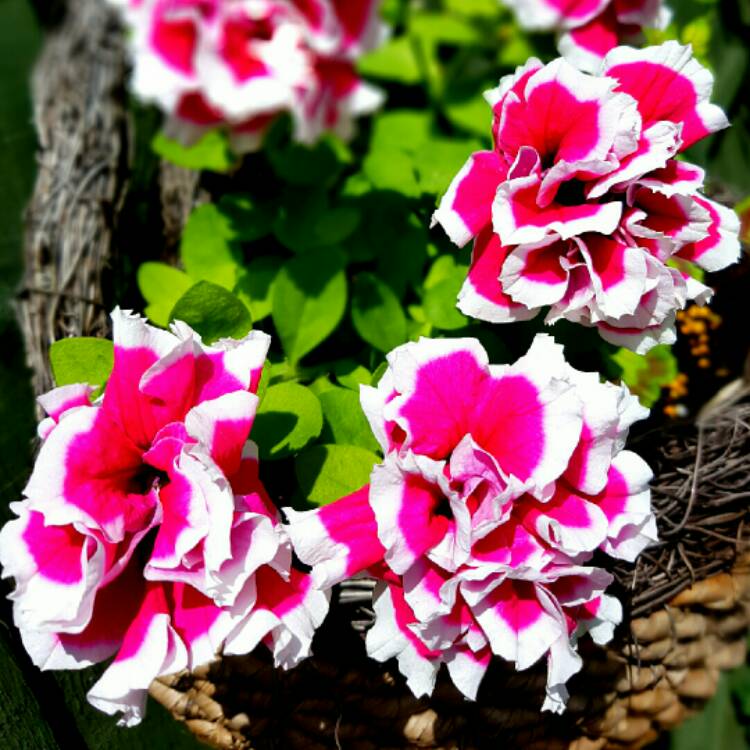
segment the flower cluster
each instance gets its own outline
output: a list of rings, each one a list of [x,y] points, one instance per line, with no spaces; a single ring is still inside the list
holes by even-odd
[[[560,32],[558,47],[561,54],[582,70],[595,71],[606,54],[621,43],[626,43],[640,36],[643,28],[665,29],[669,21],[671,13],[659,0],[502,0],[514,10],[520,24],[529,30]]]
[[[269,124],[283,111],[293,117],[295,139],[305,143],[313,142],[325,131],[333,131],[345,138],[351,137],[354,117],[370,112],[381,104],[381,93],[358,78],[354,65],[358,55],[379,45],[386,31],[378,16],[379,0],[166,0],[111,0],[121,6],[131,33],[130,44],[134,67],[132,84],[137,97],[157,103],[169,116],[168,133],[190,143],[205,130],[223,125],[229,129],[235,149],[244,152],[257,149]]]
[[[475,339],[429,340],[403,345],[388,355],[389,366],[377,388],[363,387],[360,401],[386,457],[372,472],[370,486],[316,511],[297,512],[287,509],[295,552],[311,567],[314,584],[322,589],[365,570],[381,579],[375,599],[376,623],[367,636],[367,652],[378,661],[395,657],[415,694],[431,694],[440,664],[444,662],[457,688],[473,699],[493,654],[513,662],[522,671],[546,655],[548,661],[547,710],[563,711],[567,696],[565,681],[582,666],[573,644],[586,631],[599,643],[607,642],[621,617],[621,604],[605,592],[613,576],[589,563],[596,549],[618,559],[632,560],[657,537],[650,501],[650,468],[635,454],[623,449],[629,426],[648,414],[625,388],[601,382],[597,374],[577,371],[565,362],[561,348],[547,335],[538,335],[528,353],[512,365],[490,365],[484,349]]]
[[[608,53],[597,76],[580,72],[561,58],[545,66],[534,58],[485,95],[494,112],[494,150],[474,153],[449,187],[434,216],[455,243],[462,246],[475,236],[472,264],[459,298],[459,308],[469,315],[492,322],[527,320],[548,306],[547,323],[563,318],[596,328],[606,340],[642,353],[657,343],[673,343],[675,312],[690,299],[706,302],[712,291],[679,268],[694,264],[711,272],[725,267],[739,258],[739,222],[734,212],[700,195],[704,171],[675,156],[728,123],[722,110],[709,102],[713,76],[693,58],[690,48],[669,42],[642,50],[620,47]]]
[[[124,724],[138,723],[143,713],[147,688],[155,677],[211,661],[221,646],[225,653],[246,653],[262,641],[273,651],[277,665],[289,667],[308,655],[313,633],[327,612],[327,596],[311,588],[308,576],[293,570],[291,544],[259,479],[256,447],[248,439],[258,400],[256,392],[269,341],[264,333],[252,333],[240,341],[223,341],[207,347],[188,326],[176,322],[171,333],[151,327],[136,315],[114,310],[114,368],[102,397],[92,401],[92,388],[84,384],[59,387],[39,400],[49,416],[39,427],[43,443],[23,500],[11,506],[18,517],[0,532],[0,559],[6,576],[15,577],[14,618],[33,662],[42,668],[75,669],[115,657],[88,695],[91,703],[110,714],[122,710]]]

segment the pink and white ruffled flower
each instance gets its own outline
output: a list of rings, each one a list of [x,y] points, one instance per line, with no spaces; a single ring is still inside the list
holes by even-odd
[[[669,22],[672,13],[663,5],[662,0],[502,0],[505,4],[514,10],[520,26],[535,31],[555,31],[559,33],[558,46],[560,53],[582,70],[595,72],[605,55],[620,44],[638,41],[644,28],[665,29]]]
[[[34,663],[44,669],[75,669],[115,657],[88,695],[92,704],[109,713],[123,712],[123,724],[136,724],[143,715],[147,688],[155,677],[211,661],[221,646],[227,653],[244,653],[263,640],[281,665],[288,667],[308,655],[312,636],[327,610],[326,595],[312,589],[308,577],[292,569],[291,544],[258,477],[257,449],[248,439],[259,398],[255,395],[269,343],[268,335],[253,331],[240,341],[224,340],[207,347],[187,325],[176,322],[170,332],[154,328],[137,316],[116,309],[113,314],[114,367],[102,397],[92,403],[89,385],[62,386],[39,399],[48,414],[40,432],[44,440],[22,501],[11,505],[18,517],[0,531],[0,565],[17,582],[12,597],[15,621]]]
[[[286,508],[295,553],[312,568],[313,584],[323,589],[364,571],[381,579],[375,599],[376,623],[367,636],[368,654],[382,661],[394,656],[416,695],[431,694],[440,664],[444,662],[454,683],[468,698],[474,698],[492,655],[503,657],[522,671],[545,656],[548,666],[546,709],[562,711],[567,697],[565,682],[582,666],[574,643],[586,631],[600,644],[608,641],[621,617],[621,604],[606,592],[613,576],[588,564],[596,550],[630,562],[657,537],[650,499],[648,465],[624,447],[630,425],[648,414],[625,388],[601,382],[597,374],[576,371],[565,362],[562,350],[548,335],[537,335],[528,353],[512,365],[490,365],[484,350],[476,339],[425,340],[400,346],[388,356],[389,366],[377,388],[363,387],[360,401],[386,457],[373,471],[367,487],[315,511],[297,512]]]
[[[739,222],[735,213],[698,193],[705,176],[700,168],[675,158],[680,152],[729,123],[721,109],[710,103],[713,76],[694,59],[690,48],[671,42],[641,50],[619,46],[607,55],[597,76],[580,72],[561,58],[545,66],[534,58],[485,95],[493,110],[494,150],[474,153],[453,181],[433,217],[459,247],[474,238],[472,263],[457,306],[468,315],[495,323],[527,320],[548,307],[547,324],[562,318],[597,328],[605,340],[643,353],[657,343],[674,343],[674,314],[690,299],[706,302],[712,290],[672,266],[674,261],[716,272],[739,259]]]
[[[353,134],[353,119],[374,110],[383,102],[381,93],[359,79],[354,65],[358,56],[382,43],[386,31],[378,16],[380,0],[158,0],[110,0],[121,7],[129,30],[133,65],[132,87],[138,98],[158,104],[169,116],[167,133],[189,143],[213,127],[227,127],[235,147],[241,152],[257,150],[270,123],[285,111],[293,116],[295,139],[308,144],[329,130],[347,139]]]

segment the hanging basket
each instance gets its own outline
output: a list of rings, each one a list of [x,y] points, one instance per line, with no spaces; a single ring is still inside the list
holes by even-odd
[[[486,676],[475,704],[464,699],[447,678],[439,682],[431,700],[414,699],[394,664],[380,665],[366,658],[361,631],[366,628],[371,588],[361,581],[339,587],[329,619],[314,643],[315,656],[288,673],[275,670],[263,651],[242,657],[224,657],[195,671],[157,679],[150,694],[205,742],[221,749],[282,748],[374,750],[378,748],[564,748],[590,750],[642,747],[704,706],[716,690],[720,672],[743,664],[746,657],[746,636],[750,621],[750,538],[748,501],[750,497],[750,404],[740,404],[722,410],[700,426],[686,425],[644,436],[636,447],[658,471],[652,495],[662,541],[641,556],[635,566],[620,564],[615,571],[627,618],[607,650],[581,642],[584,670],[569,682],[571,698],[565,715],[540,714],[546,678],[546,663],[521,673],[497,659]]]
[[[161,678],[152,684],[151,695],[203,741],[223,750],[275,748],[370,750],[390,748],[498,748],[593,750],[642,747],[701,708],[715,691],[720,671],[744,663],[750,608],[750,404],[735,398],[695,424],[682,424],[641,436],[636,448],[655,470],[653,501],[662,542],[645,552],[634,566],[621,564],[614,570],[626,618],[608,649],[581,643],[584,670],[569,682],[569,708],[561,717],[540,713],[547,671],[544,664],[520,673],[497,659],[486,676],[476,702],[465,701],[447,679],[440,680],[431,699],[414,699],[394,664],[382,665],[366,658],[363,635],[371,619],[372,583],[364,580],[337,586],[328,620],[315,638],[314,656],[289,673],[276,670],[263,649],[243,657],[223,657],[194,671]],[[34,80],[35,119],[40,141],[39,174],[28,212],[25,279],[19,298],[19,313],[37,394],[52,386],[46,358],[49,343],[65,335],[106,335],[107,321],[103,301],[109,270],[115,261],[121,211],[126,200],[132,133],[125,106],[125,65],[120,32],[110,9],[100,0],[70,0],[66,22],[49,37]],[[178,235],[197,189],[195,175],[163,165],[156,191],[162,197],[160,245]]]

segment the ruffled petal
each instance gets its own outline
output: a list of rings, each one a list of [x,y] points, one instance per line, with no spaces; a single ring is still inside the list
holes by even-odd
[[[518,670],[526,669],[541,658],[562,634],[567,635],[564,623],[546,611],[540,602],[535,585],[531,582],[507,580],[498,586],[481,602],[473,608],[475,616],[488,638],[493,653],[515,663]]]
[[[136,480],[142,467],[141,451],[122,431],[121,427],[110,418],[104,409],[83,408],[71,411],[49,435],[42,446],[30,479],[24,491],[33,509],[43,512],[48,524],[59,525],[77,522],[91,529],[101,531],[107,540],[115,543],[123,540],[128,532],[139,530],[148,525],[157,508],[156,492],[148,486],[141,488]]]
[[[508,170],[495,151],[481,151],[472,155],[453,180],[433,216],[433,223],[439,223],[456,245],[462,246],[488,226],[491,221],[491,206],[499,185],[505,178]]]
[[[580,203],[576,205],[567,205],[553,201],[543,208],[538,205],[537,199],[541,186],[541,178],[534,174],[504,182],[499,186],[493,206],[493,228],[504,245],[514,245],[539,242],[554,234],[563,239],[568,239],[587,232],[595,232],[605,235],[611,235],[618,227],[622,214],[622,205],[616,202],[598,203]]]
[[[394,572],[402,575],[424,554],[437,547],[446,536],[455,537],[455,525],[437,479],[442,467],[436,462],[409,454],[402,462],[388,455],[383,463],[375,467],[371,476],[370,501],[377,523],[379,540],[385,549],[385,561]]]
[[[706,270],[712,272],[718,271],[737,261],[741,253],[741,247],[739,239],[740,221],[736,212],[720,204],[701,196],[695,195],[692,199],[708,213],[710,222],[708,228],[708,236],[703,239],[685,246],[675,256],[695,263]]]
[[[469,430],[472,411],[479,398],[484,384],[489,377],[487,354],[478,342],[472,339],[422,339],[418,342],[406,344],[396,349],[387,356],[393,375],[393,386],[399,395],[385,407],[385,414],[405,432],[403,447],[438,460],[447,457],[452,449]],[[457,382],[461,383],[461,389],[454,388]]]
[[[619,81],[618,89],[632,96],[637,102],[645,127],[660,121],[668,120],[682,126],[682,146],[683,150],[710,134],[729,126],[723,110],[709,101],[714,83],[713,75],[695,59],[690,46],[683,46],[674,41],[668,41],[660,45],[640,50],[629,47],[619,47],[611,51],[603,61],[601,69],[602,74]]]
[[[494,323],[529,320],[538,314],[539,309],[516,303],[504,290],[500,280],[501,270],[508,255],[512,251],[513,247],[503,247],[498,236],[492,230],[490,226],[479,233],[474,243],[472,255],[472,262],[465,282],[459,294],[457,306],[465,315]]]
[[[538,243],[521,245],[510,252],[502,266],[500,281],[503,292],[511,297],[513,301],[531,309],[553,304],[559,301],[567,292],[569,277],[569,269],[566,265],[566,244],[552,236]]]
[[[602,510],[595,504],[566,487],[560,482],[553,497],[545,503],[527,503],[522,512],[524,521],[528,528],[552,546],[571,556],[575,556],[583,552],[592,552],[604,542],[608,529],[608,520]]]
[[[657,541],[656,521],[652,510],[649,483],[654,475],[645,462],[637,455],[629,451],[622,451],[613,459],[606,486],[602,493],[592,500],[596,502],[608,519],[609,526],[606,540],[602,548],[611,556],[633,562],[641,551]]]
[[[42,515],[18,504],[14,507],[21,517],[8,523],[0,533],[0,560],[4,576],[13,576],[18,584],[11,597],[15,601],[14,618],[20,627],[51,632],[57,630],[72,633],[81,632],[90,623],[97,589],[104,579],[112,553],[103,541],[91,535],[81,534],[71,526],[46,526]]]
[[[325,589],[356,575],[383,559],[385,551],[378,538],[375,516],[370,506],[370,486],[367,485],[354,493],[315,510],[301,512],[288,508],[283,509],[290,523],[285,527],[291,539],[296,555],[306,564],[312,566],[311,576],[313,584],[318,588]]]
[[[606,54],[620,43],[620,28],[613,2],[604,11],[587,22],[569,30],[561,36],[558,42],[558,49],[563,56],[582,70],[593,73],[597,70]]]
[[[187,648],[170,623],[170,607],[164,587],[157,583],[148,583],[137,612],[131,622],[115,659],[87,694],[88,701],[98,709],[108,714],[123,713],[118,723],[127,726],[132,726],[140,722],[144,715],[148,688],[153,679],[160,675],[177,672],[190,666]]]
[[[393,658],[397,658],[399,670],[407,679],[407,685],[415,696],[419,697],[432,694],[440,664],[440,654],[430,651],[408,626],[416,621],[398,586],[380,584],[376,587],[373,606],[376,616],[375,623],[366,635],[366,646],[368,655],[381,663]]]
[[[562,349],[549,335],[537,334],[527,354],[512,365],[496,369],[494,376],[474,405],[472,422],[469,430],[478,444],[493,455],[504,472],[530,484],[532,494],[541,497],[548,493],[550,485],[565,469],[581,433],[582,423],[582,405],[574,387],[568,380]]]

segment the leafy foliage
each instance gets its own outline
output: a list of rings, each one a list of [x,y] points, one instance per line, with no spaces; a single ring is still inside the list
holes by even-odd
[[[651,407],[659,400],[662,388],[668,385],[677,377],[679,371],[677,361],[669,346],[655,346],[645,355],[639,355],[627,349],[619,349],[612,358],[614,362],[622,368],[621,379],[638,398],[644,406]]]
[[[208,281],[199,281],[188,289],[178,300],[170,315],[170,319],[184,321],[200,334],[206,343],[211,343],[221,338],[242,338],[252,327],[252,320],[249,310],[236,296],[226,291],[223,287]]]
[[[355,446],[335,444],[336,445],[318,445],[299,455],[295,463],[296,475],[302,490],[309,501],[318,505],[325,505],[357,490],[367,483],[372,468],[380,460],[377,455],[363,448]]]
[[[113,345],[110,340],[86,337],[60,339],[52,344],[49,355],[52,372],[57,386],[79,383],[87,383],[94,386],[101,386],[106,383],[112,370],[114,361]]]
[[[156,154],[178,166],[189,169],[206,170],[217,172],[227,172],[235,165],[236,159],[232,152],[226,135],[219,130],[206,132],[194,145],[185,146],[161,132],[157,134],[152,143],[152,147]]]
[[[342,253],[330,248],[300,256],[289,261],[282,267],[274,287],[272,306],[272,315],[283,349],[292,365],[296,365],[299,360],[327,338],[335,330],[345,311],[347,295],[347,281],[343,270],[344,258]]]
[[[320,403],[311,390],[295,383],[287,382],[269,386],[259,406],[251,437],[258,443],[261,458],[270,459],[279,459],[297,452],[320,434],[323,424],[323,417]]]

